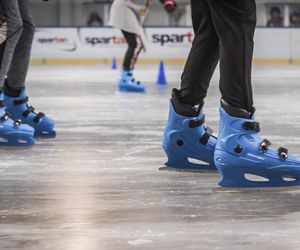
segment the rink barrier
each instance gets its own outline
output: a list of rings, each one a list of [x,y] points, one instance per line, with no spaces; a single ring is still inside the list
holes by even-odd
[[[63,58],[49,59],[43,58],[45,59],[31,59],[31,64],[35,65],[52,64],[88,64],[92,65],[94,64],[111,65],[111,60],[109,59],[99,59],[79,58],[73,59]],[[180,65],[185,64],[186,59],[182,58],[174,59],[176,58],[172,58],[168,59],[163,59],[164,63],[170,65]],[[159,59],[140,59],[137,63],[143,65],[154,64],[159,64],[161,60]],[[118,65],[122,64],[123,60],[124,59],[117,59],[117,63]]]
[[[118,64],[122,63],[122,59],[127,48],[127,44],[122,34],[119,30],[111,28],[64,27],[60,28],[39,27],[36,31],[34,39],[32,54],[32,64],[111,64],[111,58],[118,58]],[[167,64],[184,64],[193,40],[193,31],[191,27],[180,27],[176,28],[164,27],[148,27],[144,29],[144,35],[143,40],[146,50],[142,53],[138,62],[140,64],[158,64],[162,59]],[[284,28],[269,29],[263,28],[257,28],[255,36],[254,64],[300,64],[300,29]]]
[[[59,64],[64,65],[62,64],[70,65],[74,64],[97,65],[111,65],[111,60],[107,59],[95,59],[85,58],[79,59],[81,58],[74,59],[62,58],[59,58],[55,59],[32,59],[31,62],[32,65],[52,65]],[[300,59],[289,60],[285,59],[254,59],[253,62],[254,65],[300,65]],[[186,59],[183,58],[179,59],[181,58],[176,59],[172,58],[168,59],[167,58],[163,59],[164,63],[168,65],[181,65],[185,64],[186,60]],[[142,65],[149,65],[153,64],[154,65],[159,64],[161,60],[159,59],[140,59],[137,64]],[[122,64],[122,59],[118,59],[117,61],[118,65]]]

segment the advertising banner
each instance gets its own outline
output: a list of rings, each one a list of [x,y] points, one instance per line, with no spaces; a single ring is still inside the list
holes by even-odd
[[[105,59],[109,59],[113,57],[122,57],[127,47],[126,41],[119,30],[111,28],[39,28],[36,32],[34,40],[34,44],[32,58],[82,58]],[[141,55],[142,58],[184,58],[189,51],[193,38],[193,33],[191,28],[146,28],[144,32],[143,40],[145,49]]]
[[[71,63],[75,62],[82,63],[87,63],[92,62],[96,63],[107,62],[113,58],[122,59],[126,50],[127,46],[126,42],[119,30],[112,28],[78,28],[38,28],[36,31],[32,56],[33,60],[39,60],[45,62],[62,62]],[[171,63],[179,59],[178,62],[183,63],[189,52],[194,36],[192,28],[145,28],[143,38],[144,50],[141,54],[139,62],[146,62],[150,63],[154,60],[167,60]],[[254,62],[259,63],[285,63],[298,62],[300,57],[300,29],[276,28],[277,29],[257,28],[255,35],[255,43]]]

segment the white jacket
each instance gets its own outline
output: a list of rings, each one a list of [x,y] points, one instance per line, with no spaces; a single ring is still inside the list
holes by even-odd
[[[111,6],[110,15],[109,25],[131,33],[140,34],[141,36],[142,32],[142,24],[144,19],[148,12],[148,8],[152,1],[150,0],[115,0]]]

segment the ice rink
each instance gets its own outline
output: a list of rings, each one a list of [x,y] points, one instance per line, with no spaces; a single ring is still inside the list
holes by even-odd
[[[219,174],[197,173],[184,173],[159,171],[166,159],[162,147],[162,133],[167,117],[169,97],[172,87],[178,87],[182,66],[165,66],[169,85],[165,88],[158,88],[155,84],[158,66],[137,66],[137,77],[147,83],[148,90],[146,94],[118,93],[116,89],[117,71],[112,71],[109,66],[93,66],[31,66],[28,82],[28,91],[31,99],[29,103],[57,120],[58,137],[54,140],[39,140],[36,146],[29,150],[1,151],[0,174],[0,250],[34,250],[50,249],[55,250],[164,250],[209,250],[213,249],[232,250],[265,250],[300,249],[300,190],[226,193],[217,191]],[[281,146],[288,147],[291,154],[300,154],[300,66],[255,66],[253,78],[257,111],[257,120],[261,123],[263,135],[277,147]],[[208,125],[218,132],[218,110],[220,95],[218,89],[218,73],[213,78],[205,108]]]

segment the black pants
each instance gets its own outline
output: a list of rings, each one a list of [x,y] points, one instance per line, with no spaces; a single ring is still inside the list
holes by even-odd
[[[132,33],[121,30],[128,44],[128,48],[124,58],[123,64],[123,68],[126,70],[130,70],[134,69],[134,67],[137,61],[138,57],[140,53],[143,48],[143,45],[141,37],[137,34]]]
[[[255,0],[191,0],[192,16],[193,26],[195,34],[195,38],[186,64],[182,76],[181,88],[179,94],[182,102],[189,105],[197,105],[205,99],[211,78],[220,59],[220,89],[223,99],[233,107],[242,108],[250,111],[253,104],[251,78],[251,74],[253,51],[253,39],[256,22],[256,5]]]

